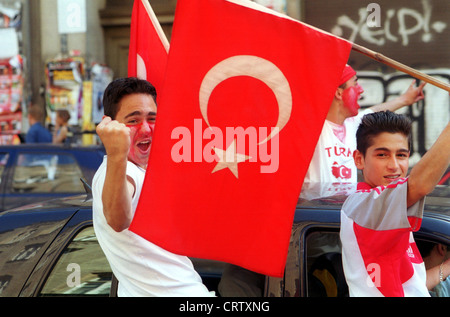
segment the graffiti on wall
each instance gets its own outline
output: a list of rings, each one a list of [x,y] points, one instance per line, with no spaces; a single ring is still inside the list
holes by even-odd
[[[430,0],[421,0],[421,10],[403,7],[396,9],[390,8],[388,9],[381,7],[375,3],[371,3],[367,7],[363,7],[358,10],[359,20],[354,20],[345,14],[338,17],[336,23],[331,31],[334,35],[341,36],[346,32],[350,31],[350,36],[347,38],[352,42],[356,42],[359,38],[370,44],[382,46],[391,42],[399,43],[404,46],[408,46],[410,42],[410,38],[415,35],[419,35],[423,43],[427,43],[433,40],[434,34],[443,32],[449,26],[445,22],[438,20],[433,20],[433,7]]]
[[[431,84],[427,84],[424,89],[425,99],[409,107],[404,107],[396,111],[409,116],[413,122],[413,140],[411,152],[411,165],[414,165],[421,157],[432,145],[449,121],[450,117],[450,100],[448,92]],[[396,73],[388,75],[384,75],[378,72],[358,71],[358,80],[361,84],[364,90],[363,98],[360,103],[361,107],[364,108],[395,98],[402,94],[406,90],[413,80],[410,76],[403,73]],[[450,83],[450,69],[436,69],[423,72],[433,77],[446,83]]]
[[[362,2],[358,1],[337,2],[325,0],[304,1],[305,22],[309,24],[332,33],[409,66],[420,70],[446,83],[450,83],[449,47],[450,22],[449,24],[450,6],[448,0],[398,0],[394,1],[382,0]],[[425,99],[409,107],[405,107],[397,111],[408,115],[413,121],[413,142],[410,162],[412,166],[428,151],[450,119],[450,101],[449,92],[429,84],[424,89]],[[371,106],[401,95],[413,80],[409,75],[397,72],[391,67],[352,50],[348,62],[356,69],[365,92],[361,104],[363,108]],[[445,180],[450,185],[450,172]]]

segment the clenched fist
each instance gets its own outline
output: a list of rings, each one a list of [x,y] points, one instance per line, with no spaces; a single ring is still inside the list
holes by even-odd
[[[130,138],[130,128],[124,124],[112,119],[108,116],[104,116],[103,120],[97,125],[96,131],[105,147],[106,152],[109,157],[114,157],[118,159],[126,159],[128,155],[131,143]]]

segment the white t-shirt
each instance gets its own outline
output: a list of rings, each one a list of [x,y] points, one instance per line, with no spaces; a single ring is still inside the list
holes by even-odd
[[[181,297],[188,296],[213,296],[203,284],[200,277],[193,267],[192,263],[188,257],[176,255],[155,245],[127,229],[119,233],[113,230],[107,223],[103,213],[102,192],[106,174],[106,165],[107,161],[105,156],[103,162],[97,171],[93,179],[93,215],[94,229],[99,242],[109,262],[113,272],[119,282],[118,287],[118,296],[128,297],[135,296],[162,296],[166,297],[175,296]],[[136,185],[136,192],[132,200],[132,207],[135,212],[145,177],[145,170],[128,161],[127,170],[127,175],[133,179]]]
[[[326,119],[314,152],[309,168],[304,179],[304,183],[313,183],[317,182],[328,183],[334,183],[338,182],[345,183],[357,183],[357,169],[354,163],[353,157],[353,153],[356,148],[356,132],[363,116],[374,111],[368,109],[361,112],[356,116],[346,119],[343,126],[338,126]],[[341,138],[335,135],[338,134]]]
[[[340,236],[342,244],[342,259],[345,276],[349,289],[350,296],[374,297],[379,296],[391,297],[404,296],[429,296],[426,284],[426,273],[425,266],[413,236],[413,232],[419,230],[422,219],[425,197],[407,209],[407,179],[402,179],[389,185],[372,188],[365,183],[366,187],[349,196],[341,208],[341,227]]]

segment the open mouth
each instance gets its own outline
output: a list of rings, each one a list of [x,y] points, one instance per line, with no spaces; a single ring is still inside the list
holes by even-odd
[[[385,176],[383,177],[388,180],[390,182],[392,182],[400,178],[402,176],[399,174],[395,175],[391,175]]]
[[[146,152],[150,148],[151,142],[150,140],[145,140],[147,141],[142,141],[137,144],[137,146],[142,152]]]

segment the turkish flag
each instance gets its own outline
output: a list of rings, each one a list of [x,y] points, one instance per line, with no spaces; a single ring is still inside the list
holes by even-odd
[[[131,24],[130,41],[128,61],[128,77],[136,77],[147,80],[154,85],[158,93],[161,93],[163,85],[168,57],[169,43],[150,5],[147,0],[134,0]]]
[[[147,172],[139,203],[130,230],[169,251],[179,254],[228,262],[259,273],[281,277],[284,271],[294,213],[301,186],[335,91],[351,50],[350,43],[319,31],[248,1],[204,0],[178,0],[164,91],[159,109]]]

